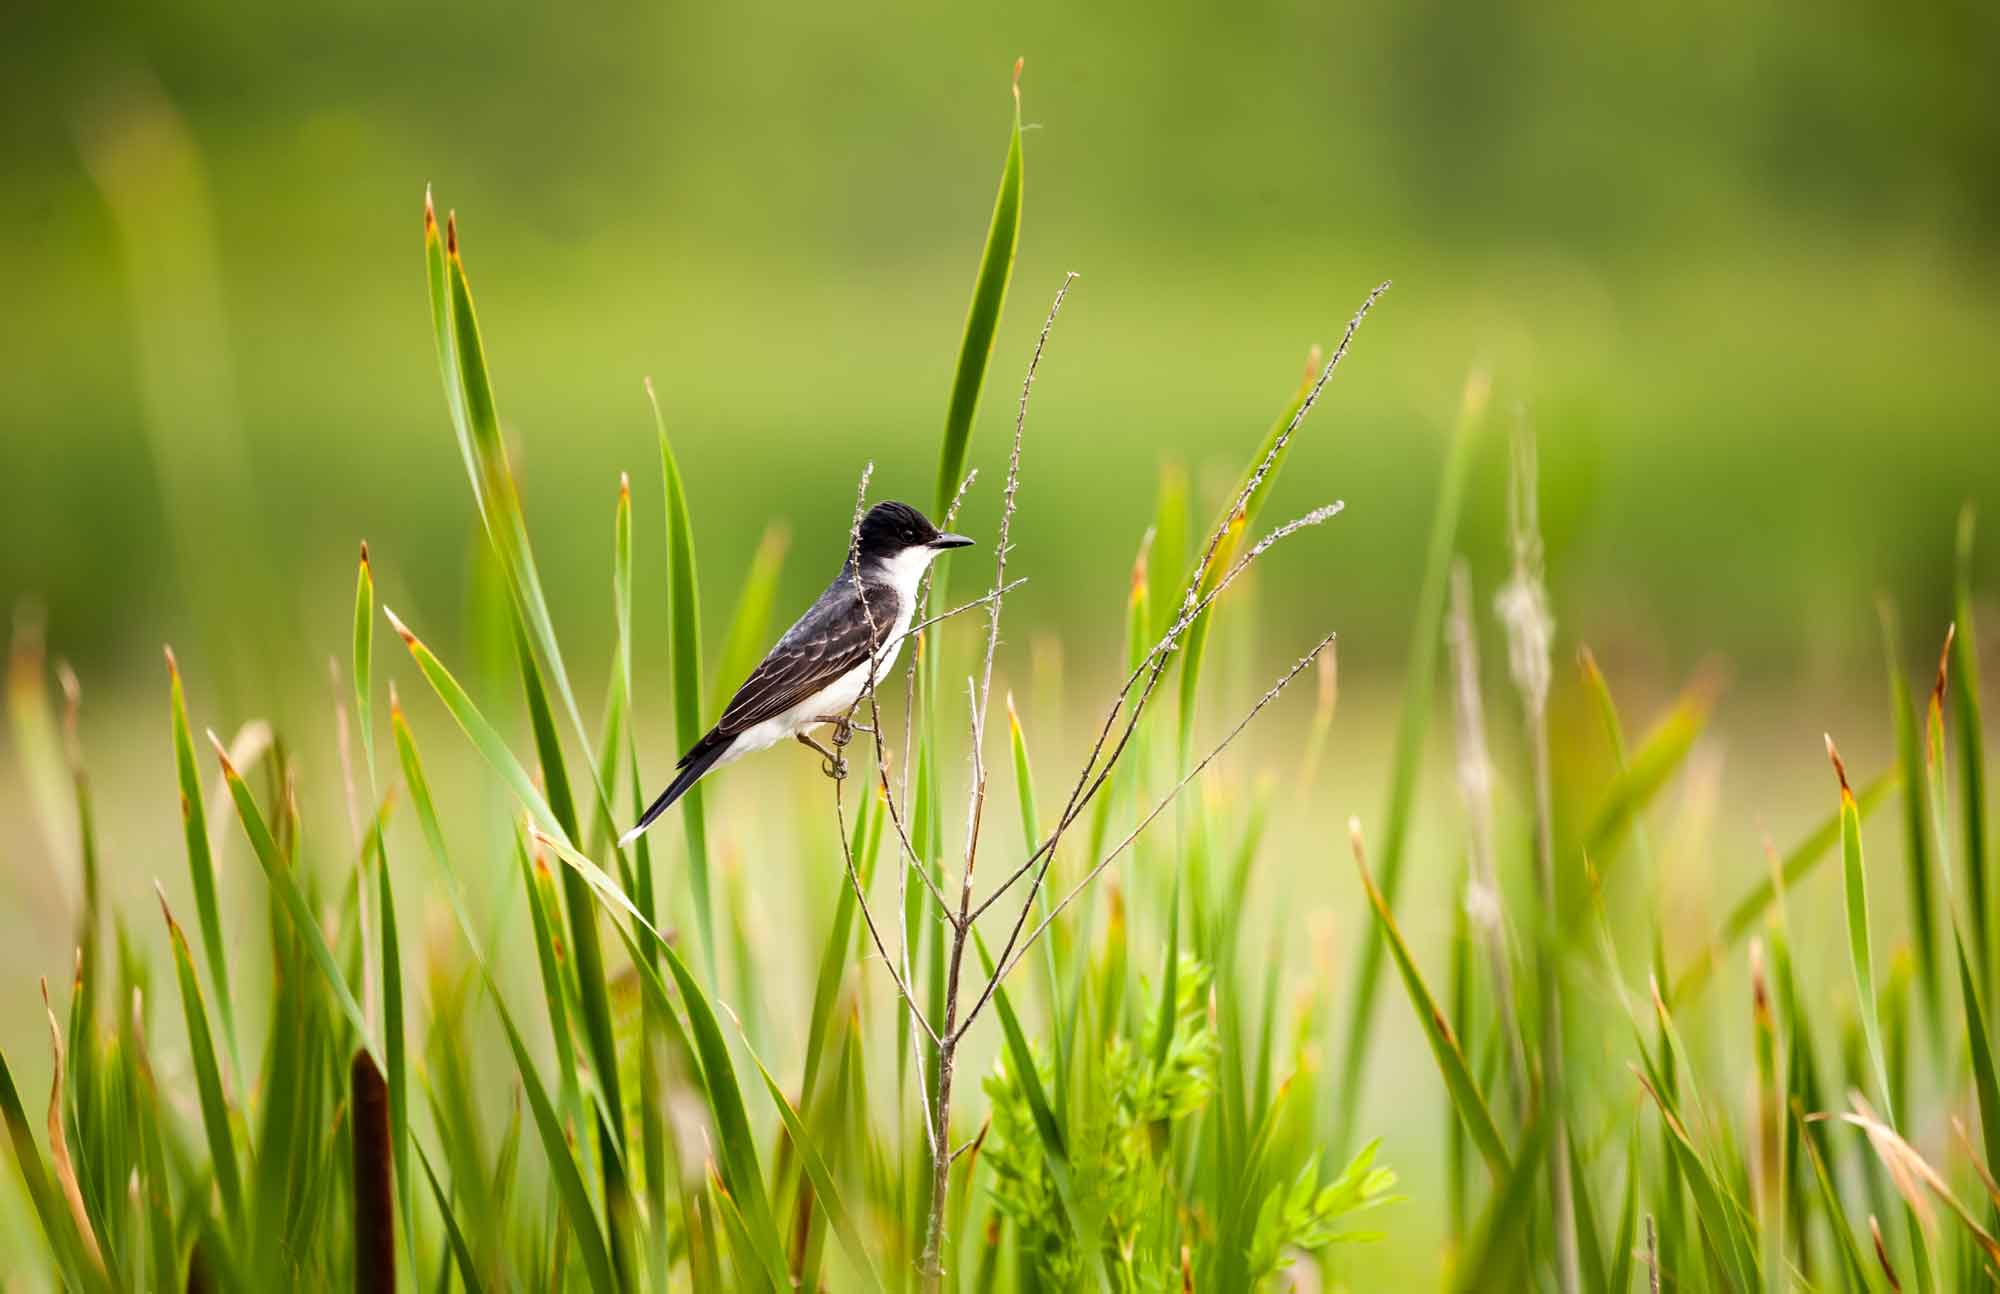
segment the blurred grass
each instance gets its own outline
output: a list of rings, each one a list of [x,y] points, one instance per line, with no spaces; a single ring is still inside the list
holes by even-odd
[[[730,15],[618,12],[587,26],[524,10],[457,27],[452,59],[411,58],[406,23],[334,6],[287,22],[223,2],[200,11],[24,15],[0,51],[0,265],[13,301],[0,326],[7,508],[0,508],[0,601],[45,600],[51,636],[94,682],[90,732],[107,851],[169,838],[173,760],[158,723],[157,641],[207,642],[190,706],[219,725],[269,715],[311,764],[301,817],[336,821],[324,701],[297,663],[343,635],[354,537],[375,540],[390,604],[473,610],[425,617],[474,698],[525,751],[504,592],[494,660],[470,586],[480,540],[439,417],[409,242],[411,192],[434,177],[478,213],[487,348],[506,380],[503,431],[585,713],[622,627],[603,602],[604,491],[653,452],[634,377],[658,377],[713,591],[759,571],[779,620],[825,579],[860,460],[879,461],[878,493],[922,497],[972,250],[991,208],[992,70],[1026,49],[1035,212],[1017,271],[1031,284],[1086,272],[1035,420],[1048,455],[1022,499],[1034,627],[1002,655],[1032,714],[1055,716],[1118,655],[1115,595],[1170,465],[1156,577],[1178,579],[1187,520],[1219,505],[1303,344],[1330,336],[1358,289],[1394,272],[1397,294],[1287,468],[1277,513],[1339,495],[1350,504],[1324,549],[1272,555],[1218,643],[1210,683],[1236,697],[1253,653],[1336,616],[1348,682],[1320,797],[1280,798],[1246,902],[1272,967],[1306,965],[1310,908],[1343,954],[1368,915],[1325,845],[1328,823],[1381,802],[1393,699],[1460,376],[1475,359],[1504,375],[1496,399],[1533,406],[1561,641],[1596,643],[1649,722],[1711,650],[1734,666],[1734,685],[1707,732],[1674,746],[1671,798],[1653,813],[1661,879],[1613,876],[1606,897],[1636,947],[1642,903],[1687,965],[1764,870],[1754,836],[1800,842],[1829,810],[1811,734],[1852,727],[1862,810],[1891,790],[1871,592],[1889,587],[1921,638],[1956,615],[1961,678],[1977,664],[1970,555],[1953,582],[1951,518],[1962,501],[2000,506],[1996,426],[1995,120],[1984,104],[1996,23],[1970,7],[1895,20],[1861,5],[1811,17],[1771,7],[1657,19],[1507,6],[1467,16],[1428,5],[1339,17],[1278,6],[1167,18],[1022,7],[1001,19],[755,7]],[[1387,1244],[1338,1260],[1352,1276],[1435,1271],[1443,1230],[1435,1100],[1407,1101],[1410,1082],[1434,1083],[1414,1018],[1379,1010],[1360,1117],[1423,1206],[1396,1214]],[[717,872],[823,855],[805,775],[744,768],[717,799],[735,812]],[[839,878],[803,867],[796,885],[732,896],[737,975],[776,953],[809,969]],[[40,846],[13,777],[0,816],[52,870],[5,922],[12,965],[61,968],[77,844],[64,822]],[[1660,1062],[1664,1100],[1684,1112],[1741,1067],[1749,1030],[1718,984]],[[1552,718],[1566,832],[1581,837],[1616,778],[1582,696],[1560,680]],[[759,986],[770,1019],[812,1018],[834,1100],[858,1109],[845,985],[802,973]],[[1396,920],[1440,987],[1454,822],[1414,822],[1416,873]],[[633,740],[656,761],[666,745],[666,611],[656,583],[631,600]],[[439,795],[470,868],[509,848],[489,778],[441,768]],[[1773,918],[1822,936],[1842,923],[1831,865],[1725,923],[1732,940]],[[1794,1192],[1855,1192],[1866,1150],[1786,1123]],[[1461,543],[1489,589],[1500,571],[1500,455],[1475,461]],[[1532,1202],[1539,1129],[1507,1127],[1520,1162],[1474,1241],[1497,1246]],[[0,1035],[31,1105],[47,1074],[26,992],[0,1006]],[[1936,855],[1982,839],[1979,765],[1960,758]],[[487,1083],[448,1150],[522,1137]],[[1989,990],[1988,896],[1972,895],[1960,995]],[[1695,1125],[1689,1183],[1730,1194],[1743,1167]],[[240,838],[216,864],[232,927],[260,897]],[[433,977],[449,919],[426,884],[404,906]],[[1798,980],[1811,993],[1847,973],[1838,939],[1801,940]],[[1765,1260],[1718,1199],[1696,1195],[1736,1271]],[[754,1202],[716,1186],[689,1214],[765,1233]],[[362,951],[308,944],[288,963],[338,986]],[[970,461],[991,471],[1010,401],[985,401]],[[1159,895],[1131,895],[1136,963],[1162,936]],[[799,1154],[772,1190],[821,1185],[810,1139],[785,1123]],[[1260,752],[1212,794],[1240,818],[1254,768],[1291,769]],[[511,858],[462,929],[502,929]],[[1421,752],[1419,803],[1447,804],[1436,735]],[[1590,1091],[1623,1038],[1572,1041]],[[756,539],[788,522],[801,548],[770,576]],[[3,1172],[0,1251],[33,1243]],[[143,868],[106,875],[107,906],[147,903]],[[1004,377],[1035,322],[1018,310],[997,333]],[[1825,1058],[1856,1025],[1844,1007],[1810,1023]],[[582,1096],[540,1093],[531,1148]],[[1056,766],[1077,732],[1037,723],[1037,763]],[[1982,723],[1971,687],[1952,693],[1954,746]],[[1613,1135],[1577,1171],[1624,1185]],[[1876,929],[1906,927],[1877,862]],[[1519,786],[1502,789],[1501,836],[1526,832]],[[1303,719],[1274,716],[1259,752],[1303,739]],[[518,995],[545,966],[520,956],[497,977]],[[1230,1101],[1264,1107],[1266,1077],[1234,1076]],[[730,601],[712,598],[704,646],[716,660]],[[640,526],[638,569],[664,570],[657,530]],[[578,1191],[610,1167],[603,1149],[580,1148]],[[990,525],[996,491],[974,492],[964,529]],[[314,990],[315,1022],[363,1010]],[[1991,1114],[1991,1063],[1971,1056],[1982,1113]],[[1262,1023],[1268,1063],[1280,980],[1270,975]],[[433,1019],[452,1020],[453,986],[429,984]],[[467,1026],[490,1058],[505,1046],[489,1019]],[[1881,813],[1869,856],[1887,858],[1896,823]],[[173,850],[152,868],[185,894]],[[1741,955],[1715,962],[1734,994]],[[898,39],[858,40],[872,17]]]
[[[1711,649],[1769,674],[1804,657],[1821,678],[1860,673],[1873,640],[1838,585],[1943,570],[1948,540],[1924,521],[1968,496],[2000,506],[2000,463],[1970,451],[2000,411],[1983,366],[1997,339],[1995,125],[1980,88],[1997,40],[1990,13],[1951,5],[1899,24],[1860,4],[1811,18],[1776,3],[1658,22],[1509,3],[1466,17],[1427,5],[1337,15],[1273,3],[1146,22],[1034,3],[981,19],[870,6],[834,17],[767,0],[730,16],[634,9],[597,14],[587,30],[518,8],[493,22],[442,4],[390,23],[360,8],[328,5],[282,24],[231,2],[171,15],[124,11],[24,15],[0,56],[8,182],[0,210],[10,508],[0,511],[0,602],[35,591],[98,667],[135,668],[157,639],[196,640],[174,551],[227,525],[284,574],[272,594],[307,626],[328,610],[298,595],[294,573],[329,569],[355,531],[414,559],[401,572],[429,602],[456,588],[469,551],[407,293],[404,203],[429,178],[478,211],[509,423],[533,449],[519,463],[553,597],[598,580],[585,503],[633,456],[635,374],[658,380],[690,483],[755,495],[701,517],[716,578],[734,579],[766,523],[830,524],[860,458],[877,457],[889,487],[919,497],[953,357],[935,343],[963,324],[965,257],[992,210],[990,72],[1027,53],[1036,224],[1017,271],[1032,283],[1076,267],[1092,287],[1049,371],[1090,375],[1043,425],[1074,450],[1073,469],[1024,505],[1041,534],[1085,512],[1135,534],[1152,482],[1123,468],[1136,448],[1186,457],[1204,485],[1341,302],[1384,272],[1401,282],[1378,364],[1354,379],[1338,432],[1301,448],[1284,499],[1354,491],[1347,540],[1366,559],[1341,575],[1350,663],[1385,662],[1399,652],[1420,512],[1462,371],[1478,359],[1509,375],[1537,412],[1557,601],[1684,664]],[[81,159],[159,133],[161,111],[192,149],[191,174],[137,175],[116,202]],[[1088,552],[1045,586],[1073,619],[1123,556]],[[206,222],[124,220],[125,205],[157,212],[194,182]],[[452,26],[451,58],[410,58],[406,21]],[[1947,588],[1928,577],[1903,609],[1927,623]],[[1033,321],[1018,313],[1001,326],[1001,353],[1021,353]],[[238,447],[171,461],[162,446],[209,443]],[[609,633],[595,618],[571,636],[581,656]],[[1872,517],[1866,530],[1819,524],[1846,508]],[[803,597],[820,575],[791,569],[784,596]],[[189,495],[218,506],[213,524],[186,518]],[[642,632],[664,613],[641,598]]]

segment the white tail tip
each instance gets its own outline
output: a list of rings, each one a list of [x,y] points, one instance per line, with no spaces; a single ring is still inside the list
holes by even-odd
[[[620,837],[617,843],[617,848],[624,849],[633,843],[649,829],[652,824],[646,823],[633,828]]]

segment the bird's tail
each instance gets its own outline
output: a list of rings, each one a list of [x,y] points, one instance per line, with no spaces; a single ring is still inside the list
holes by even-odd
[[[619,839],[619,847],[624,848],[646,831],[672,804],[680,798],[721,759],[729,744],[729,738],[712,731],[687,752],[679,764],[677,774],[665,791],[649,806],[636,825]]]

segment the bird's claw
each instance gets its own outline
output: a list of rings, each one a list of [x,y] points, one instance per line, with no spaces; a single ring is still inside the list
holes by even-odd
[[[846,760],[839,756],[833,756],[822,760],[822,773],[836,782],[842,780],[847,776],[848,770]]]

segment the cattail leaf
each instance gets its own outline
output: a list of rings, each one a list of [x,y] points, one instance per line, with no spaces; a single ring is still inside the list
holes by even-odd
[[[727,1180],[752,1237],[754,1252],[768,1265],[774,1262],[781,1277],[785,1268],[785,1247],[780,1240],[765,1192],[754,1139],[725,1040],[707,998],[670,943],[653,933],[679,990],[691,1033],[702,1064],[702,1078],[716,1122]]]
[[[211,1159],[210,1168],[223,1204],[224,1214],[232,1229],[240,1230],[245,1221],[244,1200],[239,1164],[230,1128],[230,1116],[217,1064],[207,1013],[186,941],[161,892],[160,901],[170,938],[187,1027],[189,1047]]]
[[[1550,1151],[1549,1124],[1540,1120],[1524,1131],[1519,1154],[1510,1169],[1503,1164],[1496,1178],[1496,1192],[1465,1259],[1455,1274],[1454,1288],[1466,1292],[1511,1288],[1527,1255],[1527,1238],[1535,1228],[1531,1215],[1537,1199],[1536,1188],[1543,1175],[1543,1159]]]
[[[1445,464],[1419,591],[1402,708],[1399,717],[1379,859],[1384,910],[1392,912],[1398,892],[1417,779],[1434,693],[1450,562],[1466,482],[1484,414],[1488,388],[1484,374],[1476,374],[1468,381]],[[1353,1122],[1361,1106],[1359,1080],[1370,1050],[1372,1009],[1385,945],[1380,926],[1371,924],[1364,930],[1358,964],[1349,995],[1339,1086],[1340,1112],[1333,1143],[1337,1150],[1351,1143]]]
[[[1667,714],[1621,764],[1600,802],[1585,835],[1585,852],[1600,868],[1613,857],[1633,824],[1686,759],[1705,725],[1713,699],[1713,687],[1700,681],[1688,689]]]
[[[556,1057],[562,1110],[568,1120],[581,1124],[580,1098],[576,1081],[577,1065],[567,1002],[574,996],[555,949],[555,932],[559,927],[561,909],[550,877],[531,864],[524,844],[517,834],[513,844],[513,852],[528,904],[531,928]]]
[[[1454,1033],[1421,975],[1397,926],[1386,899],[1369,871],[1361,846],[1358,823],[1350,823],[1356,864],[1379,929],[1403,980],[1412,1007],[1430,1045],[1453,1104],[1472,1139],[1486,1161],[1497,1185],[1505,1182],[1509,1176],[1510,1158],[1495,1122],[1466,1063]]]
[[[771,620],[779,589],[779,582],[790,540],[789,529],[781,523],[773,523],[765,529],[741,583],[736,605],[727,629],[710,688],[709,712],[720,714],[742,680],[746,679],[760,662],[771,641]]]
[[[1223,537],[1203,566],[1188,577],[1197,600],[1212,593],[1232,562],[1244,533],[1253,523],[1291,448],[1293,427],[1319,373],[1320,350],[1315,346],[1308,358],[1303,380],[1250,458],[1241,476],[1226,497],[1225,511],[1204,534],[1221,533]],[[1201,615],[1185,630],[1179,685],[1179,757],[1184,767],[1190,756],[1199,684],[1213,612]],[[1176,617],[1186,602],[1185,594],[1173,604]]]
[[[459,1277],[469,1294],[484,1294],[484,1287],[478,1275],[477,1266],[448,1196],[443,1189],[428,1156],[420,1144],[416,1146],[418,1159],[430,1187],[445,1229],[448,1248]]]
[[[241,1060],[237,1052],[237,1030],[229,979],[227,950],[223,942],[216,885],[216,870],[210,845],[199,772],[188,721],[181,675],[170,647],[165,651],[170,680],[172,735],[180,794],[183,828],[198,923],[233,1072],[242,1074]]]
[[[1842,813],[1838,809],[1783,856],[1776,877],[1766,872],[1755,887],[1729,911],[1718,938],[1691,958],[1688,966],[1674,982],[1670,1000],[1676,1007],[1686,1003],[1704,986],[1717,961],[1760,924],[1777,897],[1780,883],[1787,889],[1795,887],[1841,840]],[[1900,772],[1894,768],[1884,771],[1854,794],[1858,818],[1864,822],[1899,784]]]
[[[372,1056],[380,1056],[364,1012],[352,994],[286,858],[282,856],[256,804],[254,796],[235,769],[218,737],[210,734],[241,824],[272,888],[281,901],[309,955],[327,981],[335,999]]]
[[[1813,1169],[1818,1184],[1822,1208],[1842,1258],[1850,1290],[1868,1290],[1872,1287],[1859,1243],[1841,1201],[1836,1187],[1814,1138],[1807,1134],[1803,1112],[1795,1107],[1793,1116],[1801,1131],[1801,1142]]]
[[[1922,741],[1907,682],[1898,662],[1896,621],[1892,606],[1885,598],[1880,607],[1904,813],[1906,877],[1914,954],[1923,989],[1927,1017],[1934,1038],[1941,1038],[1943,977],[1936,930],[1936,901],[1931,887],[1937,862],[1931,856],[1929,789],[1924,770]]]
[[[449,409],[486,534],[506,578],[515,609],[525,623],[584,752],[600,811],[609,815],[609,797],[597,774],[591,743],[566,670],[532,552],[517,487],[501,433],[481,335],[458,240],[455,215],[447,219],[444,238],[440,244],[435,214],[427,191],[425,219],[426,253],[438,356]]]
[[[702,735],[700,614],[693,525],[685,488],[650,378],[645,385],[656,426],[663,481],[668,565],[667,598],[669,625],[669,655],[677,745],[684,751],[693,747]],[[687,840],[689,879],[705,965],[711,979],[717,979],[718,951],[715,945],[711,866],[707,840],[704,787],[696,783],[676,802]]]
[[[447,899],[502,1024],[556,1188],[558,1200],[581,1255],[592,1289],[599,1294],[612,1294],[617,1288],[603,1234],[562,1122],[551,1103],[488,964],[447,853],[427,782],[408,723],[392,697],[392,725],[404,774]],[[423,649],[391,618],[416,653]],[[454,690],[456,686],[438,664],[437,670]],[[419,655],[420,667],[429,653]],[[473,710],[470,717],[484,725]]]
[[[764,1081],[767,1090],[801,1159],[820,1207],[825,1211],[831,1229],[865,1280],[867,1289],[881,1290],[881,1284],[850,1212],[845,1204],[812,1136],[761,1059],[752,1051],[750,1055]]]
[[[56,1263],[66,1282],[76,1288],[96,1288],[86,1284],[78,1237],[35,1139],[4,1054],[0,1054],[0,1119],[5,1122],[17,1166]]]
[[[1839,779],[1844,902],[1851,967],[1855,983],[1861,1027],[1881,1100],[1893,1119],[1893,1107],[1872,956],[1872,945],[1865,861],[1860,833],[1859,812],[1842,763],[1829,736],[1826,749]]]
[[[942,442],[933,515],[943,517],[964,475],[971,429],[1018,248],[1023,192],[1022,130],[1019,83],[1023,63],[1018,59],[1014,67],[1013,116],[1003,170],[979,265],[955,371]]]
[[[384,614],[403,639],[419,669],[474,746],[521,801],[542,831],[568,839],[564,828],[526,770],[442,662],[385,605]]]
[[[1988,869],[1986,834],[1986,782],[1978,655],[1972,587],[1975,551],[1975,512],[1969,502],[1960,515],[1957,534],[1954,591],[1955,634],[1948,648],[1959,684],[1953,693],[1955,726],[1959,737],[1960,809],[1963,819],[1963,848],[1970,936],[1984,994],[1992,994],[1995,950],[1993,923],[1994,894]]]
[[[854,919],[858,906],[852,884],[839,885],[835,911],[819,962],[807,1032],[800,1092],[800,1105],[810,1110],[823,1049],[831,1029],[837,997],[852,960],[852,946],[855,940]],[[867,795],[857,810],[849,847],[864,892],[872,879],[886,812],[878,807],[876,795]]]
[[[1610,1254],[1611,1266],[1606,1288],[1619,1294],[1632,1290],[1637,1243],[1638,1185],[1643,1163],[1640,1141],[1636,1125],[1627,1140],[1625,1183],[1617,1228],[1613,1236],[1613,1247]]]

